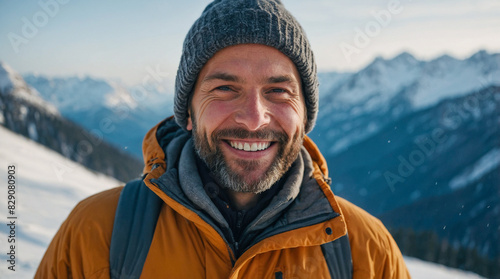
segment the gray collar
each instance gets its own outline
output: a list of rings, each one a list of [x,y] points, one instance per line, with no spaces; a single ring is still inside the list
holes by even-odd
[[[259,231],[269,227],[278,220],[282,215],[284,218],[274,225],[285,225],[289,223],[294,223],[318,214],[334,212],[329,203],[325,198],[322,191],[312,177],[313,170],[311,157],[303,146],[302,149],[296,161],[288,172],[288,177],[281,191],[273,198],[268,206],[247,227],[246,232]],[[229,227],[225,219],[207,194],[205,190],[197,168],[194,147],[191,138],[185,144],[180,155],[179,164],[179,182],[181,190],[190,202],[197,208],[209,215],[221,228],[228,229]],[[282,214],[287,207],[286,216]]]

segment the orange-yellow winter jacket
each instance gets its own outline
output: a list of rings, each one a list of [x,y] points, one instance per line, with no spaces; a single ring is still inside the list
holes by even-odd
[[[188,158],[193,152],[188,134],[174,127],[172,119],[166,119],[147,134],[143,146],[145,165],[145,184],[164,201],[150,248],[144,266],[141,278],[274,278],[278,272],[284,278],[330,278],[330,273],[320,246],[348,233],[353,263],[353,278],[361,279],[374,278],[406,278],[410,277],[398,247],[381,222],[353,204],[334,195],[325,180],[328,174],[325,160],[315,145],[307,136],[304,140],[303,150],[293,168],[296,173],[290,179],[290,184],[298,184],[290,189],[285,186],[269,206],[247,229],[249,245],[241,256],[236,258],[230,242],[224,232],[224,222],[203,196],[203,191],[196,191],[197,174],[191,172],[193,167]],[[92,196],[80,202],[70,214],[53,239],[44,256],[34,278],[110,278],[109,252],[114,219],[120,193],[123,187],[118,187]]]

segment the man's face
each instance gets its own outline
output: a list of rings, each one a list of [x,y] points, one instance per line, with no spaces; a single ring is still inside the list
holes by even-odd
[[[299,74],[293,62],[278,50],[267,46],[254,44],[244,44],[225,48],[216,53],[203,67],[198,77],[192,98],[187,128],[192,130],[196,151],[205,162],[213,175],[222,186],[237,192],[259,193],[268,189],[286,172],[298,155],[304,137],[305,115],[305,104]]]

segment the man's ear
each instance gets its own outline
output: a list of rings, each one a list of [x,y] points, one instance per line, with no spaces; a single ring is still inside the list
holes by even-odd
[[[188,131],[192,131],[193,125],[192,127],[191,111],[192,110],[188,109],[188,116],[186,128]]]

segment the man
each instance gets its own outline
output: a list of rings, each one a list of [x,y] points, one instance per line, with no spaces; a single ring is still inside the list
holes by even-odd
[[[144,143],[145,174],[137,189],[144,190],[160,202],[151,238],[142,262],[136,259],[120,268],[114,266],[115,258],[136,257],[112,252],[117,247],[131,245],[131,241],[116,240],[115,235],[126,236],[143,233],[145,225],[133,225],[123,230],[119,224],[137,215],[138,222],[151,217],[146,211],[153,207],[152,202],[143,208],[123,202],[130,213],[122,220],[117,211],[119,200],[122,211],[123,188],[112,189],[88,198],[77,205],[52,241],[37,271],[36,278],[124,278],[121,270],[138,265],[141,278],[358,278],[409,278],[408,273],[397,245],[381,223],[359,208],[333,194],[328,183],[326,162],[314,144],[305,134],[312,130],[316,119],[318,104],[318,86],[314,58],[309,44],[301,27],[278,0],[223,0],[210,3],[187,35],[176,80],[175,117],[164,120],[147,134]],[[138,194],[132,200],[143,200]]]

